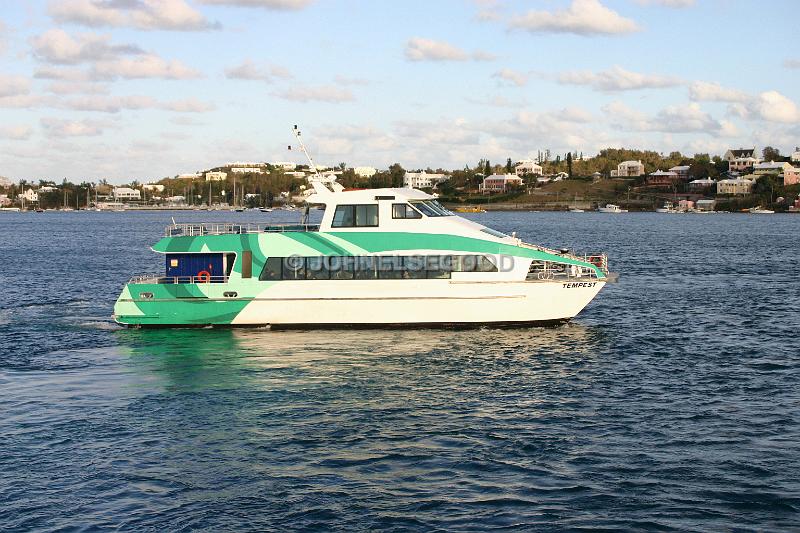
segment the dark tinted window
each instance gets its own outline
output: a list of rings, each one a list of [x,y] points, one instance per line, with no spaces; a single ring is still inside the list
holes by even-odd
[[[283,258],[275,257],[270,257],[266,262],[264,267],[259,277],[260,281],[269,281],[282,279],[282,268]]]

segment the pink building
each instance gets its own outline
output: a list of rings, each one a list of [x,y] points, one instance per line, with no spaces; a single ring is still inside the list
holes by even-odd
[[[783,173],[784,179],[784,186],[793,185],[800,183],[800,168],[796,168],[792,167],[791,169],[785,169]]]
[[[485,192],[503,192],[513,186],[521,186],[523,182],[522,178],[518,177],[514,174],[507,174],[503,175],[499,174],[495,174],[485,178],[481,186],[481,190]]]

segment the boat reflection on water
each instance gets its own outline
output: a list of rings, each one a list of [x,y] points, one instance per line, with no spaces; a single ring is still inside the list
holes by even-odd
[[[205,388],[234,388],[252,386],[282,389],[304,384],[343,383],[354,377],[391,379],[394,374],[401,381],[413,381],[431,373],[452,372],[465,376],[490,375],[502,364],[505,372],[517,365],[525,368],[525,373],[535,374],[539,370],[552,374],[570,374],[575,363],[590,360],[607,345],[606,335],[601,329],[575,324],[554,328],[485,329],[463,330],[387,330],[272,331],[259,329],[119,330],[117,334],[120,350],[130,356],[130,363],[139,370],[168,379],[164,386],[201,390]]]

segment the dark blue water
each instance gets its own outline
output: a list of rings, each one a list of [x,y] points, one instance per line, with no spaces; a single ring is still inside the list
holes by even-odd
[[[170,217],[161,213],[0,214],[0,530],[386,530],[390,531],[473,530],[630,530],[777,531],[800,530],[800,332],[799,216],[495,213],[470,216],[534,242],[608,252],[621,283],[609,286],[572,324],[554,329],[448,331],[284,332],[229,330],[138,331],[118,329],[110,319],[113,302],[130,274],[162,269],[160,257],[149,251]],[[297,214],[177,213],[178,220],[221,219],[296,220]]]

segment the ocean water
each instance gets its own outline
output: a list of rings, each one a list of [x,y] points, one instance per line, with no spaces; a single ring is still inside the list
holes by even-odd
[[[301,530],[342,531],[527,530],[800,531],[800,276],[800,216],[525,213],[494,213],[465,215],[535,243],[609,253],[611,268],[622,275],[570,324],[556,328],[399,331],[125,330],[110,320],[114,300],[130,274],[161,270],[161,258],[149,250],[169,221],[234,220],[296,221],[297,213],[0,213],[0,530],[75,531]]]

